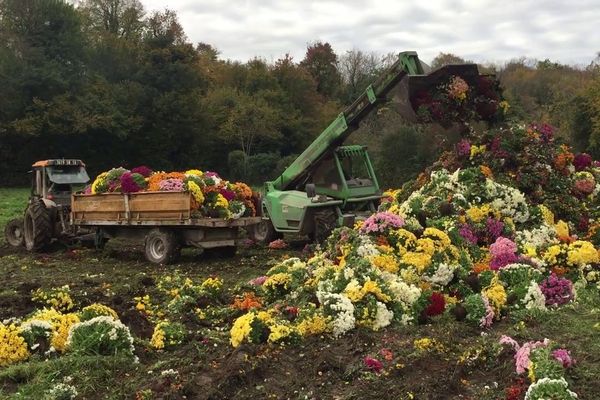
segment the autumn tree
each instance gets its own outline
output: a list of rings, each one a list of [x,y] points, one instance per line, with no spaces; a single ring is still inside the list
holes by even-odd
[[[318,41],[308,46],[304,59],[299,64],[306,69],[317,82],[317,92],[328,98],[334,98],[338,91],[341,78],[338,68],[338,59],[330,44],[326,42],[325,43]]]

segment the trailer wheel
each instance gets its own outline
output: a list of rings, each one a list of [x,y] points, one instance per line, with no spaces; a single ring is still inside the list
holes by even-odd
[[[30,203],[25,213],[24,222],[24,238],[25,246],[28,251],[41,251],[51,242],[52,236],[52,226],[50,213],[42,201]]]
[[[145,242],[145,255],[147,260],[153,263],[162,264],[169,264],[176,260],[180,253],[179,243],[174,232],[166,230],[154,229],[146,235]]]
[[[24,222],[22,218],[17,218],[9,221],[5,227],[5,238],[8,244],[14,247],[19,247],[23,246],[24,242]]]
[[[263,219],[260,223],[250,226],[249,232],[251,239],[257,242],[267,244],[273,241],[282,237],[283,235],[276,231],[270,219]]]
[[[314,212],[314,231],[312,237],[313,241],[317,243],[322,243],[329,237],[332,232],[337,226],[337,220],[336,211],[332,209],[327,208],[327,209],[318,210]]]

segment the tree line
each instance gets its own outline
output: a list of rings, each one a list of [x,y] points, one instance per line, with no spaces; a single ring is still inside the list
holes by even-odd
[[[217,48],[207,43],[191,43],[173,10],[148,12],[138,0],[82,0],[73,5],[63,0],[0,0],[0,186],[25,184],[28,180],[26,173],[34,160],[59,157],[84,159],[92,175],[115,166],[133,167],[144,164],[160,170],[176,170],[194,167],[217,171],[231,179],[240,179],[257,184],[278,174],[393,60],[395,56],[355,50],[338,55],[329,43],[316,41],[308,45],[303,59],[298,61],[286,54],[271,64],[260,58],[242,62],[222,59]],[[488,65],[484,67],[500,76],[514,119],[547,121],[559,126],[565,137],[579,149],[600,156],[600,68],[597,60],[585,68],[521,59],[502,66]],[[383,184],[396,185],[413,175],[435,155],[429,144],[427,129],[390,118],[386,121],[366,128],[373,130],[367,139],[377,166],[384,169]],[[441,54],[432,61],[432,67],[465,61],[452,54]],[[407,154],[399,160],[398,153]]]

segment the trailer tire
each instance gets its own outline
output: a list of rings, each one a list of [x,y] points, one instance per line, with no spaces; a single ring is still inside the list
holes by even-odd
[[[50,212],[42,201],[31,202],[26,211],[24,218],[24,238],[25,246],[28,251],[41,251],[51,243],[53,229]]]
[[[24,222],[22,218],[18,218],[10,220],[6,225],[4,232],[7,243],[13,247],[19,247],[23,246],[24,242]]]
[[[314,231],[312,235],[312,240],[317,243],[322,243],[330,236],[332,232],[337,226],[337,218],[335,209],[326,208],[314,212]]]
[[[160,264],[169,264],[175,261],[178,257],[180,253],[180,246],[176,234],[172,231],[161,229],[153,229],[146,235],[145,242],[145,255],[147,260],[153,263]]]
[[[277,239],[282,238],[283,235],[279,232],[276,231],[270,219],[264,219],[259,223],[251,226],[249,232],[251,239],[257,242],[267,244]]]

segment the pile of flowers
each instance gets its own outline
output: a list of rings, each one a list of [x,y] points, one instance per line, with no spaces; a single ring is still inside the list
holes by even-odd
[[[468,78],[455,75],[441,77],[438,81],[431,83],[430,87],[418,91],[412,96],[411,101],[419,119],[424,122],[436,122],[446,126],[454,122],[478,120],[491,122],[502,119],[509,107],[507,102],[503,100],[498,83],[493,77],[483,76]]]
[[[145,166],[141,166],[130,170],[120,167],[101,173],[84,192],[88,194],[115,193],[134,193],[147,191],[180,192],[190,192],[192,197],[192,209],[195,215],[206,217],[233,219],[256,215],[256,195],[247,184],[240,182],[233,183],[223,179],[215,172],[205,172],[195,169],[188,170],[184,172],[156,172]]]
[[[443,314],[450,314],[478,329],[486,329],[509,313],[538,313],[567,303],[575,299],[577,290],[588,285],[599,285],[600,265],[597,235],[598,189],[582,198],[576,190],[576,174],[568,171],[578,169],[597,176],[600,171],[594,162],[583,160],[575,167],[576,156],[563,158],[559,172],[555,164],[539,167],[511,160],[521,160],[546,150],[538,157],[565,153],[566,147],[554,145],[548,127],[525,128],[514,127],[513,131],[506,131],[498,144],[470,141],[450,158],[446,157],[410,194],[400,190],[388,193],[379,211],[353,228],[338,228],[322,247],[308,260],[292,258],[273,266],[265,276],[252,280],[255,296],[264,300],[237,319],[231,329],[231,344],[236,347],[245,342],[285,343],[310,335],[328,332],[338,337],[357,327],[378,330],[387,326],[429,322]],[[523,190],[531,184],[524,170],[548,171],[549,178],[528,191]],[[572,210],[566,210],[563,204],[571,204],[574,197],[579,209],[589,211],[574,218]],[[506,162],[492,162],[490,151],[501,152]],[[503,150],[515,141],[524,145],[521,149]],[[512,139],[511,132],[516,136],[525,135],[530,139]],[[558,198],[567,198],[557,207]]]

